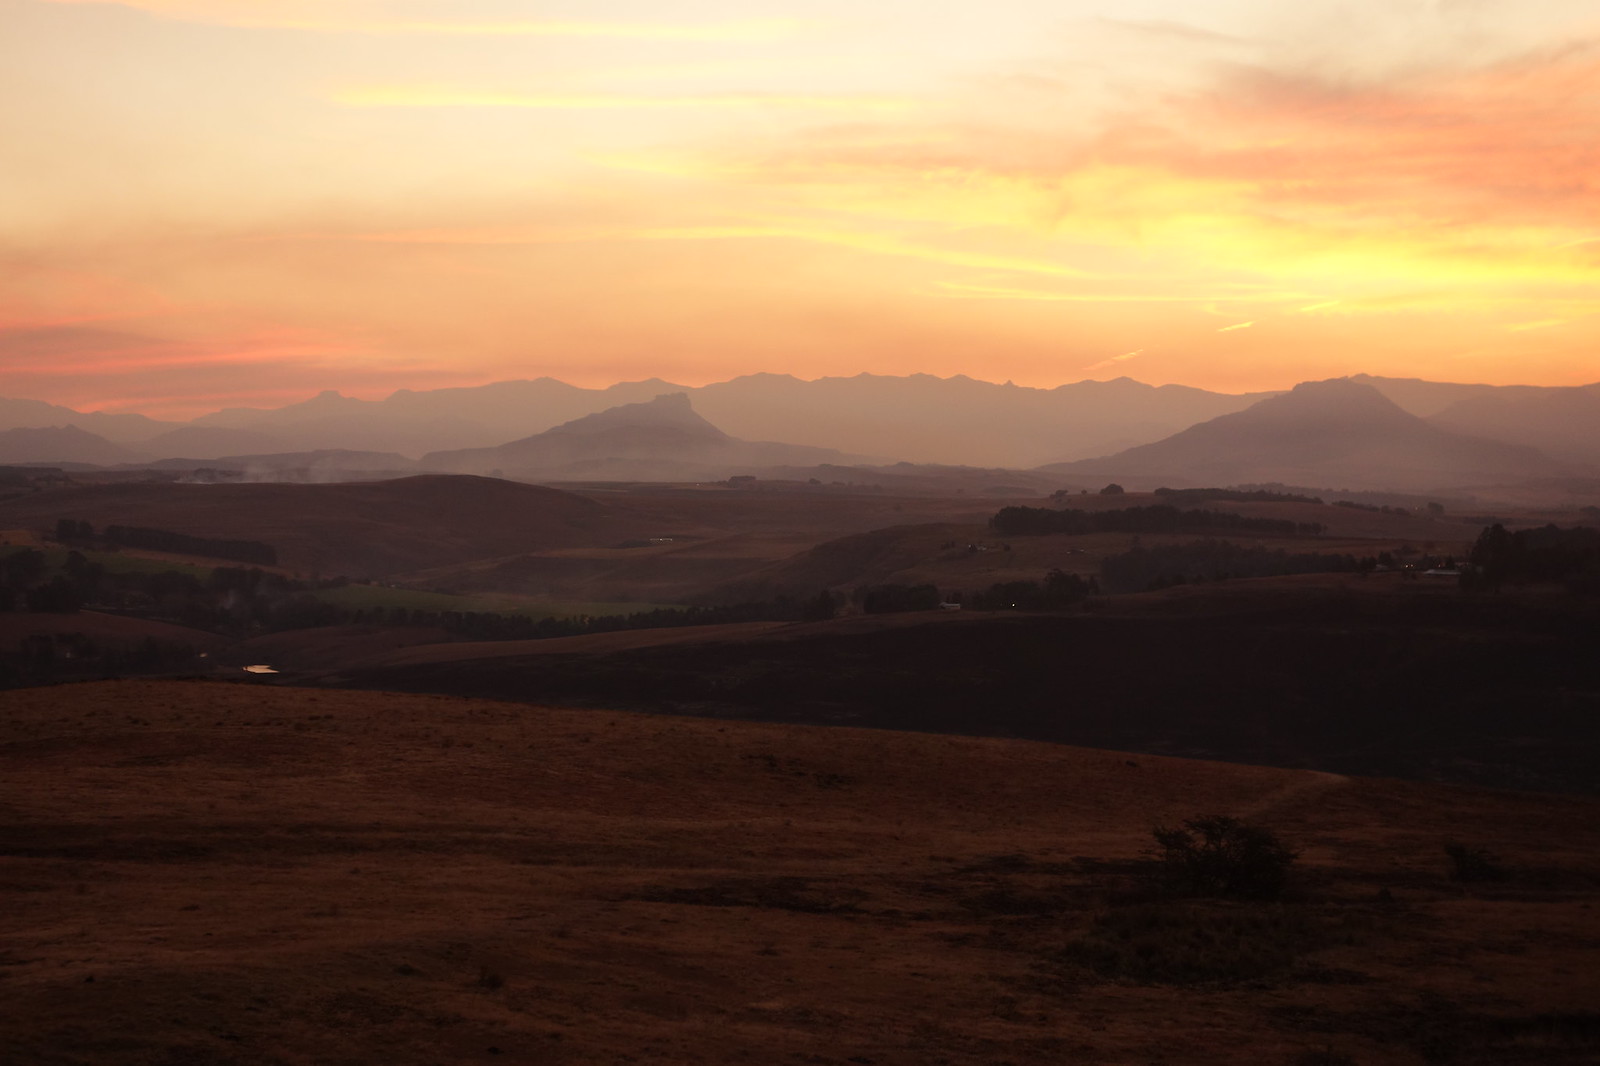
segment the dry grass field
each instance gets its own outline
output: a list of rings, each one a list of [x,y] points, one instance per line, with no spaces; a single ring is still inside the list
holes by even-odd
[[[1471,790],[997,740],[547,709],[436,696],[301,690],[240,683],[125,681],[0,692],[0,1062],[11,1064],[728,1063],[1046,1063],[1581,1063],[1600,1056],[1600,800]],[[1286,902],[1177,901],[1152,895],[1145,872],[1152,825],[1217,812],[1263,824],[1302,852]],[[1495,855],[1504,879],[1456,882],[1443,847],[1451,839]]]

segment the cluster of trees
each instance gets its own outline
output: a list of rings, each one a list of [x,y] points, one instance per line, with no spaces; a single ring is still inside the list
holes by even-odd
[[[1023,610],[1044,610],[1064,608],[1075,604],[1100,591],[1098,580],[1092,577],[1087,579],[1075,574],[1053,569],[1047,573],[1042,581],[1018,581],[993,584],[987,591],[968,596],[966,605],[981,610],[1016,609]]]
[[[1081,534],[1107,532],[1130,533],[1218,533],[1231,532],[1254,533],[1271,536],[1315,536],[1324,530],[1320,523],[1299,523],[1284,519],[1261,518],[1201,509],[1182,510],[1168,504],[1101,511],[1063,510],[1018,506],[1004,507],[990,519],[990,528],[1007,535],[1048,534]]]
[[[188,643],[147,638],[131,643],[99,643],[81,632],[33,634],[22,639],[14,647],[0,648],[0,689],[87,680],[131,674],[143,674],[192,670],[198,658],[197,650]]]
[[[51,567],[48,555],[36,549],[25,547],[0,558],[0,611],[73,612],[89,604],[107,610],[178,623],[191,627],[234,634],[335,623],[343,617],[342,609],[320,602],[311,592],[344,583],[340,580],[307,583],[255,568],[219,567],[203,577],[189,571],[112,571],[75,550],[68,551],[58,566]]]
[[[260,566],[272,566],[277,564],[277,552],[271,545],[256,541],[201,537],[163,529],[117,525],[108,526],[97,536],[92,524],[88,521],[62,518],[56,524],[56,539],[64,544],[86,545],[98,543],[235,561]]]
[[[0,557],[0,612],[23,610],[37,612],[74,611],[85,601],[77,582],[62,573],[50,574],[45,554],[32,548],[24,548]]]
[[[1226,540],[1207,539],[1181,544],[1146,546],[1136,544],[1127,552],[1105,558],[1100,575],[1107,592],[1136,592],[1195,582],[1325,572],[1365,572],[1376,568],[1376,558],[1359,559],[1350,554],[1293,553],[1237,544]]]
[[[1497,523],[1484,529],[1473,546],[1469,557],[1470,569],[1463,573],[1463,586],[1470,588],[1496,588],[1505,583],[1562,582],[1575,592],[1600,595],[1600,529],[1586,527],[1562,528],[1552,525],[1510,532]]]
[[[1365,504],[1352,500],[1335,500],[1332,505],[1336,507],[1402,516],[1409,516],[1411,512],[1407,508],[1398,506]],[[1443,514],[1443,505],[1435,503],[1429,503],[1429,513],[1438,514]]]

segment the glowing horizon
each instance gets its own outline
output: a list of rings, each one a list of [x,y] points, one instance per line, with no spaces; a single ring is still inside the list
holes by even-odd
[[[1600,19],[1559,0],[1276,5],[1263,0],[1011,0],[983,10],[929,11],[906,0],[808,2],[803,13],[769,0],[539,4],[489,0],[0,0],[0,30],[8,44],[0,138],[0,395],[182,418],[225,406],[273,406],[332,388],[349,396],[547,376],[590,387],[655,377],[694,386],[759,371],[815,377],[918,372],[1047,386],[1110,376],[1244,393],[1355,373],[1501,384],[1578,385],[1600,378]]]

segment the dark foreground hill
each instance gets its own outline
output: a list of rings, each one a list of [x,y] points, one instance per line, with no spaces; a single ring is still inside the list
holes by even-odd
[[[352,664],[325,677],[330,684],[502,698],[527,698],[744,718],[1028,738],[1167,754],[1497,786],[1593,792],[1600,781],[1600,688],[1590,665],[1600,606],[1564,598],[1465,597],[1448,587],[1398,579],[1317,576],[1261,579],[1099,600],[1067,613],[976,612],[881,615],[766,627],[667,631],[658,643],[649,632],[543,641],[445,645]]]
[[[543,549],[600,543],[639,534],[626,511],[555,489],[478,477],[431,475],[368,483],[195,485],[148,482],[55,488],[0,502],[0,528],[53,529],[59,517],[91,522],[98,530],[114,524],[171,530],[193,536],[261,541],[275,548],[281,566],[300,571],[375,577],[398,572]]]
[[[1591,958],[1600,927],[1600,811],[1594,800],[1477,791],[992,740],[561,711],[424,696],[273,689],[241,684],[118,682],[10,692],[0,719],[0,780],[7,782],[0,848],[0,1048],[7,1064],[152,1064],[717,1063],[993,1066],[1003,1063],[1361,1064],[1543,1066],[1592,1062],[1600,1048],[1600,980]],[[1151,827],[1218,812],[1262,825],[1301,852],[1287,901],[1183,900],[1151,894]],[[1452,881],[1446,842],[1482,859],[1498,880]]]

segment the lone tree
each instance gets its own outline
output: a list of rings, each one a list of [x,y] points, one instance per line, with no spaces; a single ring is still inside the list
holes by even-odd
[[[1118,483],[1109,483],[1099,491],[1099,494],[1106,495],[1119,495],[1125,493],[1125,489]]]
[[[1216,815],[1184,821],[1184,828],[1155,827],[1153,834],[1160,849],[1159,859],[1165,883],[1179,894],[1193,896],[1216,896],[1244,899],[1276,899],[1284,893],[1289,868],[1299,855],[1268,830],[1228,816]]]

